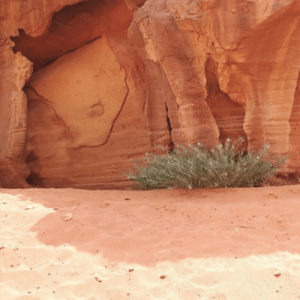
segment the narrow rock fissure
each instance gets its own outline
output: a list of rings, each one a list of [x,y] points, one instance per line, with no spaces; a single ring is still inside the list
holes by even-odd
[[[168,145],[168,151],[172,152],[171,151],[175,148],[175,145],[172,138],[172,130],[173,130],[169,116],[168,112],[168,108],[166,104],[166,111],[167,125],[169,133],[170,141]]]

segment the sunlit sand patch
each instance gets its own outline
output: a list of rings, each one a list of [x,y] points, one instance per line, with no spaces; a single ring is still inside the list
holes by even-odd
[[[46,207],[29,199],[23,200],[18,196],[2,193],[0,197],[0,260],[1,270],[0,283],[1,299],[12,300],[35,299],[39,300],[50,299],[118,300],[127,299],[172,299],[233,300],[264,299],[293,300],[300,299],[300,255],[280,251],[266,255],[254,255],[243,258],[237,257],[187,258],[176,262],[166,259],[152,267],[119,261],[111,261],[101,255],[101,251],[95,255],[82,251],[71,245],[65,244],[56,247],[42,243],[31,229],[39,220],[50,214],[55,213],[54,209]],[[148,234],[147,229],[139,231]]]

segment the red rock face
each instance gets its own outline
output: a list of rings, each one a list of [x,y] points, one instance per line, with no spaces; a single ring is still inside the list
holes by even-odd
[[[119,188],[131,185],[124,175],[132,165],[132,159],[141,157],[147,152],[159,152],[159,146],[170,150],[177,144],[202,142],[212,147],[228,137],[235,138],[242,135],[245,139],[244,148],[256,150],[268,142],[274,158],[288,154],[293,154],[281,171],[300,174],[300,156],[296,152],[300,150],[299,80],[300,60],[300,2],[296,0],[246,1],[226,1],[150,0],[146,1],[114,0],[64,1],[54,0],[45,5],[45,1],[20,1],[3,2],[0,18],[0,64],[3,71],[0,77],[0,123],[0,185],[4,187],[23,187],[27,186],[99,188]]]

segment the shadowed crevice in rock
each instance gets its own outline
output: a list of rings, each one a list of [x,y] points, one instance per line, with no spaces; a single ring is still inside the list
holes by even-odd
[[[161,151],[161,148],[171,151],[175,145],[181,143],[179,133],[180,124],[178,118],[178,106],[176,102],[176,99],[165,72],[161,65],[150,60],[144,59],[145,68],[143,75],[147,84],[146,87],[146,100],[144,112],[147,118],[147,125],[149,129],[148,136],[151,144],[154,148],[154,151]]]
[[[31,152],[27,155],[27,157],[25,161],[30,172],[29,176],[26,179],[26,181],[30,186],[35,187],[43,187],[44,183],[44,181],[41,177],[39,173],[40,166],[39,162],[39,158],[37,154],[33,151],[29,151]]]
[[[229,137],[235,139],[240,136],[244,138],[243,148],[247,149],[247,138],[245,133],[243,129],[243,125],[245,114],[244,108],[239,104],[235,102],[230,98],[228,94],[224,93],[220,88],[218,76],[218,63],[210,55],[206,61],[205,70],[205,74],[207,82],[206,85],[208,95],[206,100],[209,107],[214,117],[219,129],[220,133],[220,142],[224,143],[225,139]]]
[[[26,182],[31,186],[34,187],[38,187],[40,188],[44,186],[44,182],[42,178],[37,174],[33,172],[30,172],[30,175],[26,178]]]
[[[38,156],[33,152],[35,151],[31,151],[27,157],[26,159],[26,163],[33,163],[37,161],[38,161]]]
[[[166,104],[167,121],[168,129],[170,137],[170,140],[168,146],[168,150],[171,151],[174,149],[175,145],[172,138],[172,130],[173,130],[172,126],[168,113],[168,108]]]
[[[73,51],[99,38],[104,34],[117,32],[125,25],[129,25],[131,21],[126,14],[120,14],[120,18],[113,18],[112,13],[118,5],[121,11],[122,1],[116,0],[89,0],[66,6],[59,11],[53,14],[52,19],[47,32],[40,36],[27,35],[23,29],[19,29],[19,35],[10,39],[16,44],[13,49],[14,53],[19,52],[24,56],[34,63],[34,71],[48,64],[54,62],[57,58],[71,51]]]
[[[33,69],[34,72],[41,68],[45,67],[53,63],[58,59],[66,54],[76,51],[79,48],[84,47],[84,46],[93,42],[102,37],[102,35],[97,36],[94,38],[81,45],[74,48],[69,49],[62,53],[57,56],[52,56],[48,57],[42,61],[40,61],[40,57],[41,58],[43,54],[38,54],[34,56],[33,55],[34,51],[32,48],[32,53],[29,52],[29,49],[23,49],[23,45],[19,44],[20,43],[15,41],[19,38],[22,39],[24,44],[30,43],[34,43],[35,39],[37,42],[39,39],[43,39],[44,36],[36,38],[26,34],[24,30],[23,29],[19,29],[19,37],[11,37],[11,40],[15,42],[16,46],[12,48],[13,52],[16,53],[20,51],[22,55],[29,59],[30,61],[34,62]]]

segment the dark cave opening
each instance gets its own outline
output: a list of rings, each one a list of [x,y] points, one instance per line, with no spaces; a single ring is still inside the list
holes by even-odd
[[[33,187],[43,187],[44,185],[44,181],[39,175],[34,172],[31,171],[29,176],[26,178],[26,182]]]
[[[43,187],[44,185],[44,180],[38,175],[36,171],[32,171],[39,169],[39,158],[37,154],[33,151],[31,151],[27,157],[25,161],[30,170],[30,172],[29,176],[25,179],[27,183],[33,187]]]

